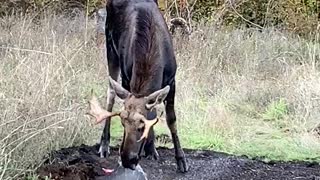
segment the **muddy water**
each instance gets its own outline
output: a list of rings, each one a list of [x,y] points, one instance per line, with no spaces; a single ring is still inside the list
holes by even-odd
[[[248,159],[244,157],[237,157],[221,153],[209,151],[185,150],[186,155],[190,167],[189,172],[182,174],[176,171],[174,153],[174,149],[158,148],[160,160],[156,161],[146,159],[142,159],[140,164],[147,176],[149,180],[189,180],[193,179],[200,180],[200,179],[207,180],[233,180],[231,179],[240,180],[258,179],[269,180],[320,180],[320,165],[317,163],[295,162],[283,163],[265,163],[260,161]],[[123,177],[123,172],[119,171],[118,176],[106,176],[101,168],[118,169],[118,157],[116,148],[112,148],[111,155],[108,159],[102,159],[98,157],[97,152],[98,146],[89,146],[83,145],[81,146],[62,149],[51,154],[51,158],[47,160],[43,166],[38,169],[38,174],[42,176],[51,174],[54,179],[74,180],[95,179],[102,180],[115,179],[115,177]],[[128,179],[135,179],[139,176],[132,176]]]

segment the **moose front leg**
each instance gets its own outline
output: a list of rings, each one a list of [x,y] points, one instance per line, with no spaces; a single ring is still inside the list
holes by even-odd
[[[152,159],[157,160],[159,159],[159,155],[155,147],[155,136],[154,131],[152,126],[149,132],[148,139],[147,137],[146,143],[144,147],[145,155],[147,158],[148,159]]]
[[[101,137],[100,144],[99,153],[101,158],[108,157],[108,156],[110,153],[109,147],[110,141],[110,122],[111,118],[107,118],[105,121],[103,132]],[[114,90],[113,90],[109,87],[108,86],[107,97],[107,111],[112,112],[113,107],[115,100],[115,95],[116,97]]]
[[[165,108],[166,110],[166,118],[167,124],[170,130],[175,150],[175,156],[177,164],[178,170],[183,173],[188,171],[188,167],[184,153],[180,145],[176,124],[176,118],[174,106],[175,89],[175,85],[173,85],[172,87],[171,85],[170,91],[167,97],[166,102]]]
[[[148,159],[152,159],[157,160],[159,159],[159,155],[156,149],[155,144],[155,135],[153,127],[151,127],[149,133],[149,134],[144,147],[145,155]],[[147,119],[155,119],[157,115],[156,110],[154,109],[147,114]]]
[[[103,132],[101,136],[99,152],[101,158],[106,157],[110,154],[109,146],[110,142],[110,122],[111,118],[107,118],[105,121]],[[108,55],[108,66],[109,74],[112,78],[113,79],[117,81],[118,77],[120,73],[120,67],[119,62],[116,56],[116,55],[111,48],[110,45],[107,45],[108,52],[107,57]],[[107,111],[112,112],[112,111],[115,101],[116,94],[109,84],[109,86],[107,92]]]

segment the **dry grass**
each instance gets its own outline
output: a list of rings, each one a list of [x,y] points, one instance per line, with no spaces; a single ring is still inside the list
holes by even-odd
[[[179,97],[179,108],[180,126],[185,142],[193,147],[209,147],[238,154],[246,154],[250,156],[260,156],[268,158],[289,160],[294,159],[320,159],[320,140],[318,134],[313,130],[319,126],[320,102],[320,74],[319,70],[320,46],[316,44],[272,30],[266,29],[262,32],[243,30],[224,31],[220,30],[213,30],[203,29],[205,36],[196,36],[191,43],[176,42],[183,45],[177,50],[180,67],[178,77]],[[194,132],[193,136],[188,136],[190,131]]]
[[[319,68],[320,48],[318,44],[284,34],[271,29],[266,29],[262,32],[251,30],[236,30],[230,31],[214,30],[210,27],[201,27],[202,32],[194,32],[192,40],[187,43],[179,37],[175,37],[176,50],[179,67],[177,75],[177,113],[179,130],[183,147],[206,148],[253,156],[263,156],[269,159],[320,159],[320,139],[315,129],[319,126],[320,104],[320,73]],[[90,120],[85,114],[87,107],[86,101],[92,87],[101,98],[106,95],[107,77],[106,70],[94,41],[94,22],[80,17],[70,20],[57,16],[50,16],[34,23],[31,17],[8,17],[1,19],[0,36],[0,179],[13,179],[18,175],[29,171],[41,163],[41,158],[51,150],[83,143],[92,144],[98,142],[102,127],[93,127]],[[112,136],[118,137],[122,130],[118,123],[114,121]],[[160,124],[157,128],[158,133],[168,133],[167,128]]]
[[[103,64],[99,62],[99,52],[94,43],[93,38],[94,34],[92,24],[87,29],[85,19],[80,17],[70,21],[61,17],[51,17],[40,21],[38,25],[34,25],[30,17],[24,18],[9,17],[3,20],[0,32],[1,43],[0,52],[0,127],[1,167],[6,168],[2,171],[7,176],[18,171],[23,171],[35,162],[39,163],[43,155],[50,150],[82,143],[91,143],[98,133],[90,126],[89,119],[84,115],[86,111],[86,96],[93,87],[101,96],[104,91],[106,73]]]

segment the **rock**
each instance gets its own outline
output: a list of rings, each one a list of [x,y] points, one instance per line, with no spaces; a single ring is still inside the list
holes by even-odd
[[[136,168],[137,169],[133,170],[126,168],[122,167],[124,166],[119,166],[116,170],[109,175],[107,176],[105,176],[104,180],[147,180],[147,177],[145,173],[139,164]],[[99,180],[103,180],[101,179],[99,178]]]

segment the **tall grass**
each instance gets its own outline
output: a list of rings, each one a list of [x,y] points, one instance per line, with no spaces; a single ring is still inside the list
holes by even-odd
[[[40,20],[36,25],[31,17],[7,17],[2,20],[0,35],[0,110],[0,132],[1,162],[2,171],[7,177],[26,170],[35,162],[39,163],[43,155],[51,150],[83,143],[89,143],[96,138],[95,130],[90,125],[89,119],[85,116],[86,108],[86,96],[93,87],[100,96],[104,94],[106,79],[106,70],[99,57],[99,50],[95,47],[93,27],[91,21],[90,28],[86,28],[86,20],[80,17],[70,20],[60,17],[50,17]]]
[[[278,32],[272,29],[266,29],[261,32],[253,30],[216,30],[209,26],[200,26],[201,31],[195,32],[188,42],[180,37],[174,37],[178,65],[176,107],[179,132],[183,147],[211,149],[252,156],[261,156],[270,159],[282,159],[286,160],[299,159],[320,159],[320,143],[318,131],[320,110],[320,73],[319,68],[320,48],[319,44],[311,42]],[[94,21],[79,16],[71,19],[52,15],[36,21],[31,17],[17,17],[9,16],[0,20],[0,163],[0,179],[10,179],[32,170],[41,163],[42,157],[52,150],[84,143],[91,145],[99,141],[102,126],[92,126],[91,120],[85,114],[87,110],[87,99],[92,87],[102,101],[105,96],[107,87],[107,70],[101,58],[101,52],[97,47],[94,40]],[[113,141],[121,135],[121,126],[117,121],[113,121],[112,130]],[[168,133],[166,126],[160,123],[157,127],[157,133]]]
[[[245,154],[251,156],[261,156],[266,158],[287,160],[298,159],[320,159],[320,143],[319,134],[315,130],[319,126],[320,102],[320,74],[319,69],[320,45],[293,36],[282,34],[273,29],[266,29],[262,32],[247,30],[236,30],[230,31],[212,30],[208,27],[203,27],[204,34],[194,36],[191,43],[176,42],[181,46],[177,51],[179,63],[178,84],[178,108],[179,126],[185,143],[190,147],[207,148],[216,149],[238,154]],[[195,132],[192,137],[189,132]]]

